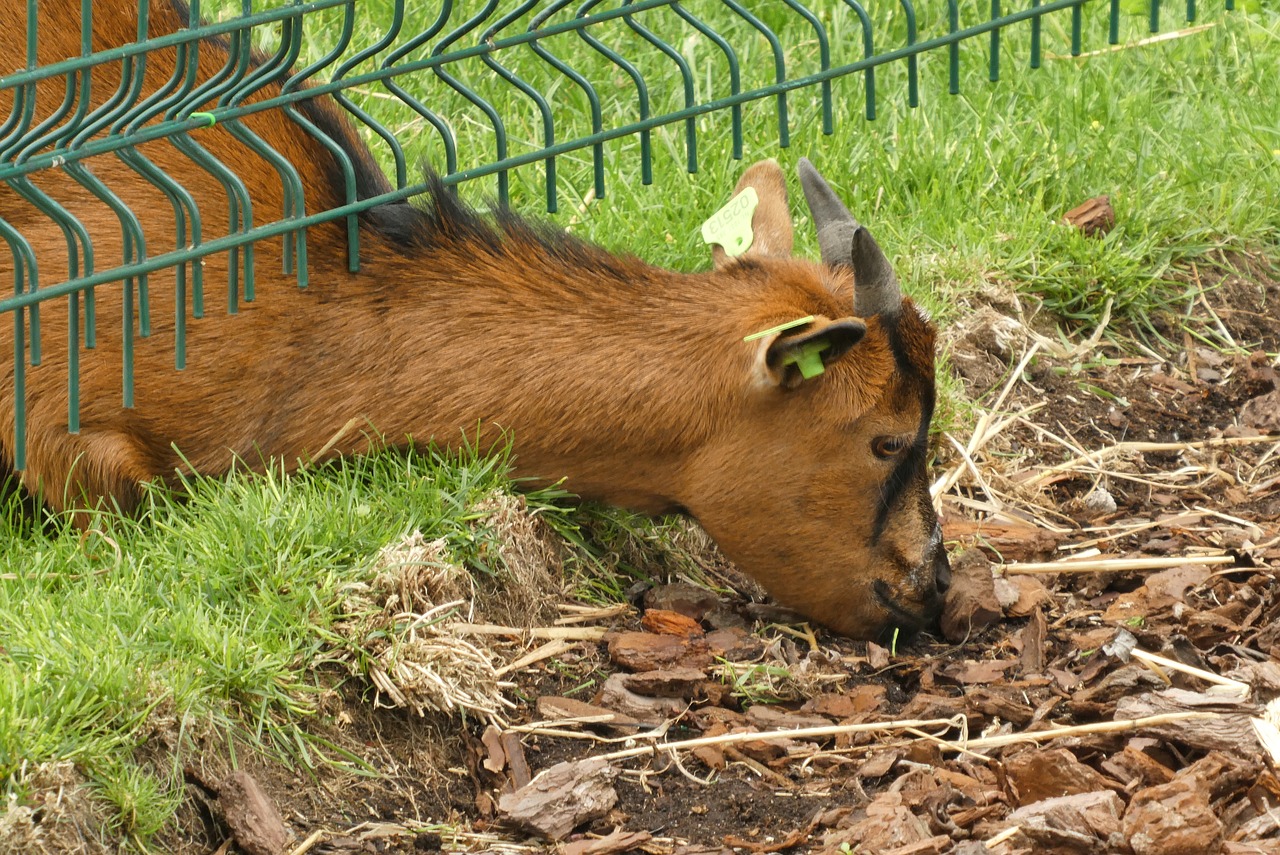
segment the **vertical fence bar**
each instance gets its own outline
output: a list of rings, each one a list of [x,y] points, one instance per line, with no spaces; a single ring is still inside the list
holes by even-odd
[[[725,38],[700,19],[687,11],[678,2],[672,5],[673,11],[715,44],[725,56],[728,64],[730,96],[741,93],[741,83],[740,64],[736,52]],[[740,104],[734,104],[731,108],[732,157],[736,160],[741,159],[743,150],[742,108]],[[827,116],[830,110],[828,85],[826,90],[827,94],[824,104],[824,131],[826,126]],[[821,32],[820,48],[826,63],[827,50],[825,40],[825,32]]]
[[[991,29],[990,37],[989,81],[998,83],[1000,74],[999,60],[1000,40],[1000,28]],[[1000,0],[990,0],[991,17],[992,21],[998,20],[1001,15],[1001,9]]]
[[[553,54],[537,39],[529,43],[533,52],[577,85],[586,96],[591,114],[593,135],[603,131],[603,113],[600,99],[594,87],[584,76]],[[604,149],[603,142],[597,142],[592,147],[594,189],[597,198],[603,198],[605,194]],[[537,33],[550,17],[569,5],[574,0],[556,0],[529,22],[527,32]],[[551,183],[552,170],[548,175],[548,205],[555,205],[555,193]],[[530,2],[519,10],[522,14],[526,9],[534,7],[537,2]],[[545,117],[550,122],[550,111],[548,107]],[[554,158],[549,158],[550,163],[554,166]]]
[[[1041,67],[1042,58],[1041,53],[1041,16],[1037,15],[1031,19],[1031,42],[1029,67],[1033,69],[1037,69]],[[1032,8],[1039,8],[1042,0],[1031,0],[1031,4]]]
[[[575,30],[580,38],[624,71],[631,79],[636,90],[638,117],[642,123],[649,118],[651,109],[647,84],[636,66],[591,34],[585,24]],[[645,129],[639,134],[642,183],[647,186],[653,184],[652,165],[651,130]],[[741,152],[741,105],[734,105],[732,112],[734,119],[734,151]],[[731,93],[737,94],[739,87],[737,60],[729,48],[731,76]],[[575,13],[580,20],[588,18],[593,7],[599,4],[602,0],[586,0]],[[674,6],[679,13],[679,4]]]
[[[626,25],[672,60],[680,72],[684,89],[684,97],[686,109],[695,105],[696,99],[692,73],[685,59],[673,48],[637,21],[634,15],[624,15]],[[696,120],[691,116],[685,120],[686,166],[689,173],[696,173],[698,168],[697,151]],[[623,0],[623,8],[631,5],[632,0]],[[731,0],[724,0],[731,6],[737,5]]]
[[[13,335],[14,341],[13,360],[14,430],[13,447],[13,467],[17,472],[26,468],[26,385],[27,336],[26,310],[20,307],[13,310]],[[26,290],[26,282],[32,283],[33,291],[36,277],[36,262],[30,244],[21,234],[2,218],[0,218],[0,230],[9,245],[14,263],[14,295],[21,296]],[[33,365],[39,361],[33,359]]]
[[[875,55],[874,41],[870,17],[863,6],[856,0],[846,0],[846,4],[857,14],[862,25],[863,37],[864,59],[868,59]],[[876,114],[874,65],[869,65],[865,71],[866,104],[865,113],[867,120],[874,120]]]
[[[1083,27],[1082,12],[1082,6],[1085,0],[1081,0],[1081,2],[1074,5],[1072,9],[1071,50],[1071,56],[1079,56],[1082,51],[1082,31]]]
[[[788,6],[807,20],[814,29],[819,46],[820,70],[827,71],[830,67],[830,41],[826,30],[817,15],[796,0],[784,0]],[[834,134],[831,81],[824,79],[821,84],[822,119],[824,136]],[[914,43],[915,33],[914,10],[912,10],[909,22],[909,40]],[[914,90],[915,82],[914,70],[911,77],[911,84]],[[904,0],[904,5],[909,6],[909,0]],[[910,62],[916,61],[913,55]]]
[[[493,129],[496,156],[499,161],[507,159],[508,145],[505,124],[493,105],[445,69],[443,63],[433,67],[433,72],[449,86],[477,107],[486,115]],[[499,0],[488,0],[480,11],[445,36],[431,51],[433,57],[442,56],[452,44],[481,26],[497,6]],[[497,172],[498,203],[504,207],[509,204],[509,175],[506,169]]]
[[[948,47],[949,65],[949,94],[956,95],[960,93],[959,75],[959,45],[957,41],[952,41]],[[954,34],[959,32],[959,21],[958,0],[948,0],[948,19],[949,33]]]

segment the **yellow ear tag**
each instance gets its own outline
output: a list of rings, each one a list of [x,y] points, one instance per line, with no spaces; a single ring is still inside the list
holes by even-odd
[[[705,243],[720,245],[728,256],[735,257],[744,254],[752,245],[754,237],[751,225],[754,213],[758,205],[758,197],[754,187],[746,187],[706,221],[701,228],[701,234]]]

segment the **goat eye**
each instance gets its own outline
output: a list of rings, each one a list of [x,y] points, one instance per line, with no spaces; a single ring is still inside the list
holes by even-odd
[[[881,436],[873,439],[871,446],[873,454],[880,459],[888,459],[897,455],[906,450],[909,444],[908,440],[900,437],[890,436]]]

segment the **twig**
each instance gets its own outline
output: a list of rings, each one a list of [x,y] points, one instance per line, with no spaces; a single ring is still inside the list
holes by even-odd
[[[495,674],[500,677],[508,673],[525,667],[529,665],[560,654],[573,647],[574,643],[562,638],[557,638],[549,641],[523,656],[500,668],[496,669]]]
[[[325,833],[323,830],[316,830],[300,844],[289,852],[289,855],[303,855],[314,847],[315,844],[321,840]]]
[[[351,418],[340,428],[331,437],[321,448],[304,463],[302,468],[308,468],[312,465],[323,461],[334,447],[340,442],[353,430],[362,423],[367,422],[367,418],[363,416],[356,416]]]
[[[907,728],[906,732],[911,734],[921,739],[946,746],[951,746],[955,743],[950,743],[940,737],[936,736],[915,728]],[[966,748],[960,749],[960,753],[973,757],[975,759],[985,763],[991,762],[991,758]]]
[[[1086,453],[1066,462],[1046,469],[1023,482],[1023,486],[1034,486],[1058,474],[1085,464],[1096,464],[1101,460],[1111,456],[1128,453],[1136,453],[1195,450],[1272,442],[1276,442],[1275,437],[1225,437],[1206,440],[1179,443],[1163,442],[1124,442]]]
[[[1200,505],[1194,505],[1193,509],[1201,513],[1229,522],[1236,524],[1246,529],[1258,529],[1259,527],[1256,523],[1204,507]]]
[[[1228,554],[1209,554],[1204,555],[1170,556],[1139,558],[1118,558],[1087,560],[1064,560],[1049,562],[1030,562],[1004,565],[1004,574],[1021,574],[1105,572],[1136,570],[1158,570],[1181,566],[1192,563],[1211,565],[1231,564],[1236,561],[1236,557]]]
[[[571,604],[561,604],[560,611],[568,613],[554,622],[558,626],[571,625],[610,619],[625,614],[633,608],[627,604],[618,604],[606,607],[586,606]]]
[[[984,848],[991,849],[1008,840],[1018,833],[1021,829],[1021,825],[1014,825],[998,833],[984,842]]]
[[[943,743],[945,749],[958,752],[995,748],[1022,742],[1042,742],[1063,737],[1092,734],[1125,732],[1182,721],[1220,718],[1220,714],[1211,712],[1179,712],[1162,714],[1136,719],[1128,719],[1057,728],[1047,730],[1018,733],[974,739],[961,743]]]
[[[615,760],[647,755],[655,755],[660,751],[677,751],[713,745],[732,744],[773,739],[807,739],[868,732],[900,730],[939,726],[960,727],[960,716],[948,719],[907,720],[847,725],[835,725],[785,730],[737,732],[628,749],[599,756],[604,760]]]
[[[965,468],[969,470],[978,486],[988,497],[997,512],[1003,510],[1003,504],[995,495],[970,454],[950,433],[944,433],[947,439],[957,451]]]
[[[1251,688],[1248,684],[1198,668],[1139,649],[1134,649],[1129,652],[1132,657],[1144,662],[1159,666],[1163,668],[1188,674],[1199,678],[1207,682],[1231,688],[1244,698],[1250,697]]]
[[[461,623],[448,624],[447,629],[453,632],[477,635],[492,635],[522,637],[534,639],[561,639],[573,641],[600,641],[610,630],[605,627],[540,627],[526,628],[487,624]]]
[[[1231,347],[1242,350],[1218,315],[1209,304],[1205,296],[1205,289],[1201,281],[1197,265],[1194,261],[1191,266],[1193,276],[1197,284],[1196,298],[1209,314],[1213,320],[1218,332]]]
[[[647,731],[615,737],[604,737],[597,734],[580,731],[563,730],[561,726],[573,724],[607,724],[617,727],[623,727],[628,725],[614,721],[617,715],[604,714],[600,715],[584,716],[506,726],[505,731],[574,739],[580,739],[603,743],[633,743],[638,740],[655,740],[664,737],[675,720],[669,719]]]
[[[1148,529],[1195,523],[1201,519],[1201,515],[1184,513],[1171,517],[1127,526],[1123,525],[1085,528],[1081,530],[1088,533],[1101,532],[1100,536],[1076,543],[1059,545],[1058,551],[1075,553],[1079,550],[1095,546],[1122,537],[1126,537]]]
[[[1041,343],[1036,342],[1028,349],[1010,375],[993,405],[978,418],[966,448],[967,453],[970,458],[982,447],[1010,423],[1009,419],[1002,420],[995,429],[989,429],[995,413],[1003,406],[1004,402],[1022,376],[1023,371],[1041,347]],[[954,468],[934,482],[931,488],[931,496],[936,500],[939,495],[951,489],[964,471],[962,465]],[[1023,412],[1028,414],[1043,405],[1038,405]]]
[[[1084,59],[1142,47],[1161,42],[1183,38],[1193,35],[1213,27],[1215,23],[1209,23],[1172,31],[1121,44],[1086,52],[1076,55],[1063,55],[1049,52],[1045,54],[1045,59],[1056,60],[1073,60]]]

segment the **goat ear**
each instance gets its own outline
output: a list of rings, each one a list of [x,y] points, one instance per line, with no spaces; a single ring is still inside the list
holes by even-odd
[[[783,332],[766,339],[757,356],[759,375],[767,379],[768,384],[790,389],[819,376],[832,364],[849,352],[866,334],[866,326],[863,321],[853,318],[831,320],[819,317],[804,327]]]
[[[735,257],[787,257],[791,255],[793,243],[793,227],[788,204],[785,176],[777,161],[769,159],[754,164],[745,171],[736,186],[730,203],[708,221],[709,225],[724,214],[732,215],[735,203],[749,187],[754,192],[756,203],[754,211],[750,216],[751,241],[744,250],[734,251],[736,246],[726,246],[725,242],[734,239],[727,237],[717,240],[723,232],[718,230],[709,236],[707,226],[703,230],[704,237],[712,246],[712,255],[715,268],[722,269]],[[729,224],[729,233],[736,230]]]

